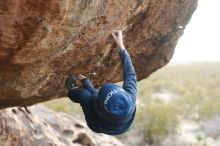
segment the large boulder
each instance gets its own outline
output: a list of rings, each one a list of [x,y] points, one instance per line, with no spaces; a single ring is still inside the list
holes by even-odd
[[[19,105],[28,105],[52,99],[61,97],[66,95],[66,90],[64,84],[67,75],[71,73],[81,73],[87,75],[93,82],[96,87],[106,82],[116,82],[122,80],[122,70],[117,51],[109,33],[114,29],[122,29],[125,35],[124,39],[126,47],[131,55],[137,74],[139,80],[145,78],[155,71],[168,63],[172,56],[177,42],[197,6],[197,0],[1,0],[0,3],[0,99],[0,108],[2,108]],[[92,75],[95,71],[96,76]]]
[[[11,108],[5,109],[0,111],[0,146],[125,146],[114,138],[110,136],[102,134],[98,134],[94,133],[86,127],[85,123],[74,118],[64,113],[57,113],[41,105],[33,106],[26,108]]]

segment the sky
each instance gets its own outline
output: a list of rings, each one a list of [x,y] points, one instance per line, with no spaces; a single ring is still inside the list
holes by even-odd
[[[175,64],[193,62],[217,61],[220,61],[220,0],[199,0],[197,9],[196,10],[193,15],[191,20],[187,26],[186,27],[183,35],[179,40],[175,50],[175,52],[172,59],[171,58],[170,64]]]

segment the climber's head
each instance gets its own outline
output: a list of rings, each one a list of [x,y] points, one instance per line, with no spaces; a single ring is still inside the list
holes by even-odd
[[[107,83],[102,86],[99,91],[98,97],[94,101],[94,107],[96,112],[99,116],[101,121],[102,121],[106,128],[118,130],[129,128],[131,124],[132,123],[128,121],[131,121],[134,116],[135,104],[132,99],[130,95],[122,88],[119,86],[115,84]]]

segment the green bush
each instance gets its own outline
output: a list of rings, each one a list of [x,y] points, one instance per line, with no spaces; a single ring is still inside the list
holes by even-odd
[[[135,125],[142,134],[144,134],[145,140],[149,142],[149,143],[153,143],[157,142],[158,137],[162,137],[161,138],[165,136],[169,133],[171,133],[176,130],[175,129],[177,125],[177,113],[176,109],[171,106],[167,105],[165,105],[162,103],[151,103],[151,104],[144,106],[139,107],[138,110],[136,118],[136,125]]]

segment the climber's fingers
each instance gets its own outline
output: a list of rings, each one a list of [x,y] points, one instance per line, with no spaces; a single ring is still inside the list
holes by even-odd
[[[113,33],[118,37],[121,32],[121,30],[113,30]]]
[[[114,32],[111,33],[114,39],[116,40],[117,38]]]
[[[112,30],[112,35],[116,44],[120,47],[118,48],[124,48],[123,40],[122,31],[120,30],[114,30],[113,32]]]
[[[122,31],[123,30],[114,30],[113,32],[117,38],[121,38],[119,39],[123,38]]]

